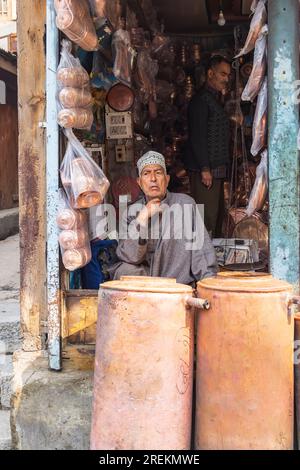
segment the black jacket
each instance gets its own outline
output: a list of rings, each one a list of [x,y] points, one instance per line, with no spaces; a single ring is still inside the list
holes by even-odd
[[[197,93],[192,99],[189,105],[188,115],[189,138],[185,158],[185,166],[187,169],[200,171],[204,168],[214,169],[229,164],[229,144],[230,134],[229,119],[221,103],[218,99],[217,93],[206,87]]]

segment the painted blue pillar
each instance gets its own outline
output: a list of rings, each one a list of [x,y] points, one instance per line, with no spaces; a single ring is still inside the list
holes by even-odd
[[[46,91],[47,115],[46,119],[47,135],[47,148],[46,152],[47,158],[47,291],[48,313],[48,343],[49,365],[50,369],[57,370],[61,370],[61,302],[59,258],[58,231],[56,221],[58,202],[59,174],[59,133],[56,114],[56,72],[58,63],[59,37],[55,22],[55,13],[53,4],[53,0],[47,0],[46,57]]]
[[[275,277],[292,283],[297,291],[299,290],[299,161],[297,146],[297,137],[299,120],[298,113],[299,106],[294,102],[294,83],[299,77],[299,5],[298,0],[268,0],[268,22],[269,26],[268,49],[268,88],[269,150],[269,188],[270,210],[270,226],[269,230],[270,242],[270,271]]]

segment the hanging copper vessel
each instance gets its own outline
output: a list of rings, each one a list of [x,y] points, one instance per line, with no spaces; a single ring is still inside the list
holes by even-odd
[[[64,230],[68,230],[73,229],[76,225],[76,229],[78,227],[84,226],[83,225],[86,221],[86,215],[84,212],[80,211],[75,211],[71,209],[66,208],[61,210],[60,210],[57,216],[57,225],[60,229]]]
[[[71,209],[63,209],[58,213],[57,218],[57,224],[60,229],[72,229],[74,226],[76,222],[76,213]]]
[[[131,88],[127,86],[122,83],[118,83],[110,88],[106,98],[108,105],[115,111],[120,112],[124,112],[129,111],[132,107],[134,103],[135,96],[134,92]]]
[[[59,94],[59,98],[60,102],[64,108],[83,108],[91,106],[93,102],[93,99],[91,93],[87,88],[64,87]]]
[[[93,123],[94,116],[91,108],[70,108],[66,109],[63,109],[59,111],[57,118],[58,124],[62,127],[67,128],[86,129],[90,129]]]
[[[260,252],[262,253],[265,258],[268,254],[268,242],[269,236],[268,227],[266,223],[262,221],[262,219],[259,213],[255,212],[253,216],[241,219],[236,226],[233,232],[233,237],[237,238],[257,240]]]
[[[64,230],[60,233],[59,237],[59,241],[60,245],[63,249],[68,250],[78,248],[85,246],[88,241],[87,232],[79,229],[80,230]]]
[[[90,169],[83,158],[77,158],[72,161],[72,191],[74,195],[74,208],[88,208],[93,206],[98,205],[102,202],[107,189],[108,184],[107,181],[102,181],[100,182],[98,178],[93,175]]]
[[[91,259],[91,252],[90,247],[84,247],[86,248],[76,249],[70,249],[65,251],[62,257],[62,260],[64,265],[67,270],[72,271],[73,271],[80,268],[81,267],[86,265]]]

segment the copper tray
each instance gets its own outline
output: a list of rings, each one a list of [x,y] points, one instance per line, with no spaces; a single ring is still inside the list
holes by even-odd
[[[129,87],[121,83],[117,83],[117,84],[111,87],[107,95],[106,99],[109,106],[115,111],[120,112],[124,112],[129,111],[132,107],[134,103],[135,96],[133,90]]]

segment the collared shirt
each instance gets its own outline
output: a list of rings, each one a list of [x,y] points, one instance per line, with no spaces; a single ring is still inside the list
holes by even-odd
[[[112,270],[112,276],[114,271],[123,263],[128,263],[137,266],[141,265],[145,263],[150,264],[150,276],[159,277],[176,278],[178,283],[191,284],[203,278],[213,276],[218,270],[215,253],[212,243],[202,221],[201,227],[196,224],[196,213],[198,210],[195,202],[189,195],[168,192],[163,202],[171,208],[174,205],[179,205],[183,212],[189,205],[192,211],[192,218],[185,221],[185,223],[191,223],[191,233],[194,233],[194,226],[201,230],[200,237],[203,236],[202,242],[193,249],[190,243],[186,242],[190,239],[185,229],[182,237],[177,237],[165,238],[161,236],[157,241],[155,238],[155,246],[148,247],[149,239],[142,246],[137,239],[127,238],[119,240],[119,245],[117,249],[117,254],[119,261]],[[137,217],[127,217],[128,226]],[[140,204],[144,200],[140,200],[132,205],[140,208]]]
[[[216,100],[221,102],[222,98],[222,93],[217,90],[209,85],[209,84],[206,83],[204,87],[207,90],[214,96]]]

